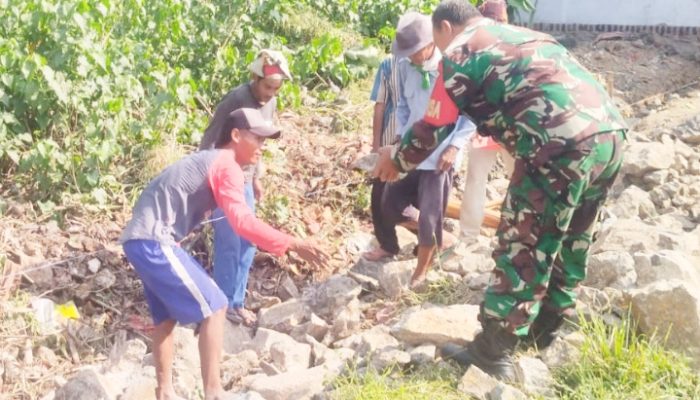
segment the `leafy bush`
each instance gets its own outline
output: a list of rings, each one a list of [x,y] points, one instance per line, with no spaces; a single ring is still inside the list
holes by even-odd
[[[3,185],[3,195],[22,197],[49,211],[52,204],[76,197],[83,202],[105,206],[125,192],[125,185],[142,184],[141,168],[148,151],[167,141],[196,146],[218,100],[229,90],[249,78],[246,67],[261,47],[281,48],[290,59],[294,82],[285,86],[280,96],[282,105],[300,106],[301,86],[326,90],[347,85],[368,75],[381,54],[367,50],[370,45],[388,46],[398,17],[409,8],[429,12],[438,0],[149,0],[0,0],[0,173],[13,178],[9,185]]]
[[[24,194],[34,201],[60,201],[63,192],[84,194],[84,200],[96,202],[104,199],[104,191],[118,191],[124,181],[135,177],[127,166],[140,159],[147,150],[169,137],[185,144],[197,144],[208,118],[207,113],[230,88],[248,78],[246,66],[262,47],[283,48],[293,59],[293,72],[306,84],[317,78],[341,86],[369,70],[351,72],[343,61],[344,46],[338,37],[328,34],[312,39],[310,43],[292,43],[274,33],[281,24],[270,5],[285,6],[292,2],[215,1],[159,0],[91,1],[9,0],[0,9],[0,171],[16,176],[14,194]],[[282,99],[298,105],[299,89],[289,84]]]

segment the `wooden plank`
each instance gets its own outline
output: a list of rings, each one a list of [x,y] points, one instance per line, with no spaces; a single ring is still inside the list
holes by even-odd
[[[482,224],[484,226],[492,228],[497,228],[500,220],[500,206],[503,200],[495,200],[497,201],[492,201],[486,204],[485,209],[484,220]],[[454,199],[449,199],[445,215],[450,218],[456,219],[460,219],[461,201]]]

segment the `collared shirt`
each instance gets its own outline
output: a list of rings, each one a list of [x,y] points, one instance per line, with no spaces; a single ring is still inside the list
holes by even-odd
[[[537,167],[558,156],[590,136],[604,132],[627,129],[624,120],[601,84],[583,67],[551,36],[516,26],[500,24],[488,19],[480,18],[469,24],[447,49],[443,62],[443,80],[447,96],[460,113],[466,113],[476,122],[479,134],[492,137],[515,157],[520,158]],[[432,126],[424,121],[419,121],[407,132],[401,145],[396,150],[394,159],[400,170],[415,169],[449,133],[446,128]],[[445,101],[431,104],[431,114],[442,114],[435,109]]]
[[[423,76],[407,57],[399,61],[398,68],[400,94],[398,103],[397,116],[398,130],[401,135],[417,121],[421,119],[425,114],[432,90],[438,77],[437,62],[433,64],[433,68],[425,67],[429,75],[430,87],[426,89],[423,88]],[[458,170],[463,158],[462,150],[469,138],[475,131],[475,125],[467,118],[461,117],[457,120],[457,125],[448,138],[439,145],[416,169],[423,170],[436,170],[438,163],[443,152],[448,146],[455,146],[458,150],[453,169]],[[437,58],[441,57],[437,48],[433,56]]]
[[[397,64],[394,57],[390,56],[381,63],[377,72],[370,98],[371,101],[385,104],[382,131],[380,139],[380,146],[390,145],[394,143],[398,134],[395,111],[396,112],[399,94],[399,88],[397,68]]]

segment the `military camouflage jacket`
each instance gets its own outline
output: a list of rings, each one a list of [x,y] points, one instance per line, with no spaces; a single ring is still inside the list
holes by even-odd
[[[401,144],[395,149],[394,160],[401,171],[413,170],[449,134],[454,115],[445,120],[440,114],[451,107],[458,113],[466,114],[474,120],[481,135],[491,136],[517,158],[523,158],[537,166],[541,165],[584,139],[601,132],[627,129],[625,122],[609,96],[593,75],[577,62],[567,50],[549,35],[516,26],[497,23],[489,19],[481,18],[469,24],[464,32],[454,39],[443,57],[442,73],[444,100],[439,97],[440,84],[436,87],[425,117],[404,134]]]

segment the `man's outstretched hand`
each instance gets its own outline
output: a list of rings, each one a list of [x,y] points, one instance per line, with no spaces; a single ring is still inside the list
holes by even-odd
[[[325,269],[329,263],[330,257],[317,245],[307,240],[298,239],[294,239],[288,250],[295,252],[300,258],[304,260],[310,265],[312,269],[317,271]]]
[[[399,171],[392,159],[392,154],[393,146],[387,146],[379,148],[379,156],[374,170],[372,176],[377,178],[381,181],[386,182],[392,182],[397,180],[399,175]]]

